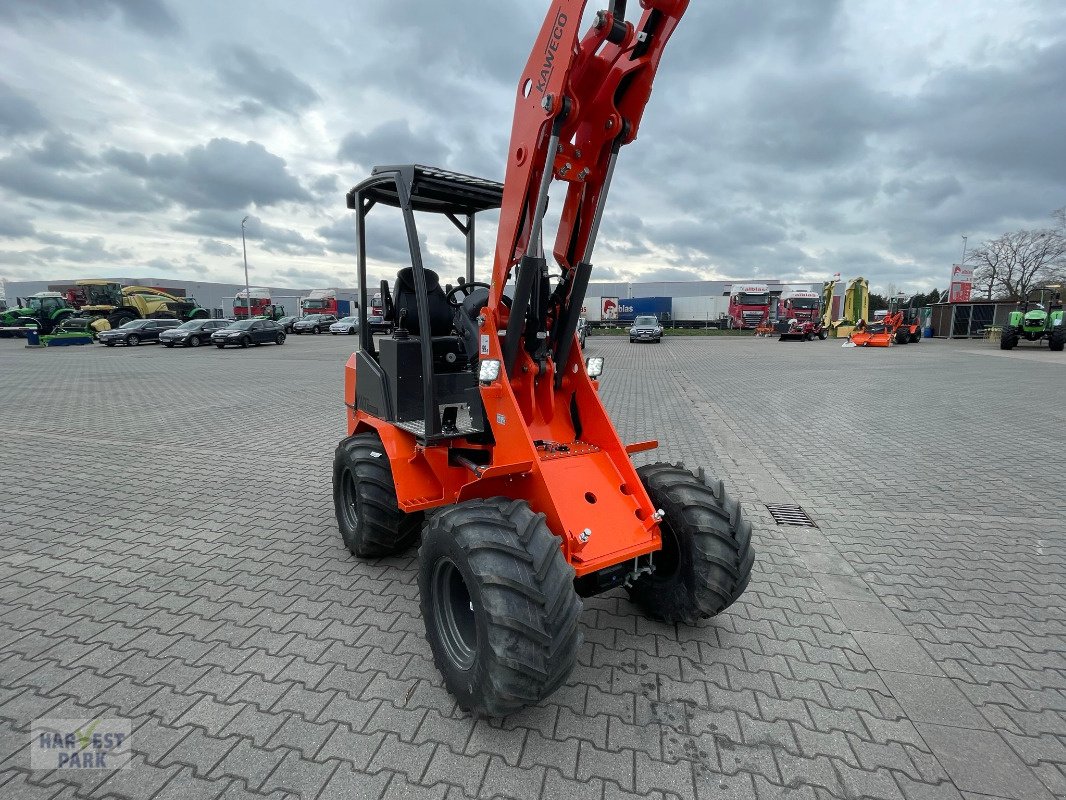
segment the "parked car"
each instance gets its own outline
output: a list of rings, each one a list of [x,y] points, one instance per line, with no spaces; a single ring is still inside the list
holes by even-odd
[[[647,316],[637,316],[629,330],[629,338],[631,343],[637,341],[649,341],[660,342],[663,334],[663,328],[654,316],[649,315]]]
[[[247,347],[252,344],[273,343],[280,345],[284,344],[286,335],[282,327],[277,323],[270,320],[253,319],[238,321],[221,330],[215,331],[211,336],[211,342],[221,349],[228,345],[237,345],[241,347]]]
[[[368,327],[371,333],[381,333],[390,334],[392,331],[392,324],[384,318],[381,306],[372,306],[369,311],[367,321]]]
[[[182,323],[178,319],[135,319],[122,324],[119,328],[101,332],[97,336],[97,341],[111,347],[119,343],[129,346],[136,346],[144,342],[157,342],[160,335],[163,331],[176,328]]]
[[[287,335],[293,333],[293,324],[300,318],[294,315],[292,316],[286,316],[277,320],[277,322],[284,330]]]
[[[293,332],[297,334],[309,333],[318,334],[328,329],[330,325],[336,322],[337,318],[331,314],[313,314],[304,317],[296,321],[293,325]]]
[[[334,335],[344,334],[353,335],[357,333],[359,328],[359,321],[357,317],[353,316],[349,316],[341,319],[329,326],[330,333]]]
[[[576,332],[578,337],[580,348],[585,349],[586,341],[589,329],[589,325],[587,319],[583,317],[579,318]]]
[[[198,347],[202,344],[208,344],[212,333],[225,328],[232,323],[223,319],[202,319],[189,321],[171,330],[163,331],[159,336],[159,342],[169,349],[175,345],[181,345],[187,347]]]

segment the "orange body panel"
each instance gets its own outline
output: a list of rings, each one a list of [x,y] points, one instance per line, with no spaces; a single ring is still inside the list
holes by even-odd
[[[378,431],[391,464],[400,508],[409,514],[475,498],[502,496],[525,499],[533,509],[546,515],[549,528],[560,537],[563,551],[578,577],[662,548],[655,509],[598,397],[598,387],[586,374],[578,346],[574,346],[560,390],[552,392],[538,391],[531,376],[510,382],[498,381],[481,388],[482,401],[497,444],[488,448],[491,466],[477,476],[465,467],[448,464],[448,446],[420,446],[415,436],[383,420],[357,410],[355,400],[356,377],[355,356],[350,357],[345,369],[349,435],[368,430]],[[575,434],[570,413],[571,398],[575,398],[582,427],[580,440]],[[566,446],[566,450],[535,447],[535,439]],[[500,358],[497,337],[491,336],[490,358]],[[639,451],[653,449],[655,442],[638,443]],[[544,376],[539,386],[551,386],[550,376]],[[519,358],[533,366],[524,352]]]

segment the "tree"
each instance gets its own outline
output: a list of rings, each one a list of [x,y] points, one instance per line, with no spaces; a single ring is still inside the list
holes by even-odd
[[[1058,231],[1050,229],[1034,229],[1006,233],[995,239],[987,241],[973,251],[967,262],[976,263],[974,282],[989,299],[1023,300],[1034,288],[1050,281],[1066,261],[1066,237]]]
[[[882,310],[886,310],[888,307],[888,301],[886,297],[880,294],[874,293],[870,293],[869,298],[869,312],[871,317],[875,311]]]

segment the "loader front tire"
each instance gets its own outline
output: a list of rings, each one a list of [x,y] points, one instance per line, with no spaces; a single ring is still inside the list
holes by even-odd
[[[1052,328],[1049,338],[1049,350],[1055,352],[1062,352],[1066,343],[1066,321]]]
[[[340,442],[335,452],[333,471],[333,492],[336,516],[343,542],[350,552],[358,558],[379,558],[402,552],[417,538],[423,521],[423,513],[408,514],[399,510],[390,462],[377,433],[367,432],[351,436]]]
[[[575,664],[581,641],[578,619],[583,606],[573,586],[574,571],[563,556],[559,539],[549,530],[543,514],[535,514],[524,501],[501,498],[470,500],[438,511],[426,522],[419,554],[418,578],[421,610],[434,659],[447,687],[463,709],[480,716],[501,717],[546,698],[565,681]]]
[[[1010,326],[1004,326],[1000,339],[1000,350],[1012,350],[1018,343],[1019,337],[1016,329]]]
[[[749,581],[754,559],[751,524],[744,520],[738,501],[728,497],[721,481],[703,480],[679,464],[655,463],[640,467],[637,471],[656,508],[666,512],[660,526],[664,547],[653,555],[654,573],[641,576],[629,589],[630,599],[652,617],[671,623],[693,624],[724,611],[743,593]]]

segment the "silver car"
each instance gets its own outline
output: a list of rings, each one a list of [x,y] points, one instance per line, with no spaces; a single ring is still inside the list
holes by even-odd
[[[357,317],[353,316],[347,316],[333,323],[329,326],[329,330],[332,335],[337,335],[344,334],[353,335],[357,333],[359,329],[359,321]]]

